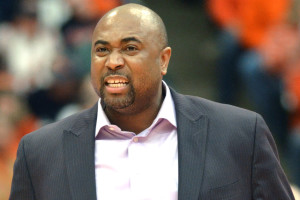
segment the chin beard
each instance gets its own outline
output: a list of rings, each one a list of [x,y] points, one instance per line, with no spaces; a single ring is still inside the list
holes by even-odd
[[[135,91],[132,85],[129,85],[130,87],[129,91],[125,97],[107,97],[104,91],[103,87],[101,87],[100,92],[100,97],[103,101],[106,107],[107,107],[111,108],[115,110],[119,109],[123,109],[127,107],[128,107],[134,103],[135,99]]]

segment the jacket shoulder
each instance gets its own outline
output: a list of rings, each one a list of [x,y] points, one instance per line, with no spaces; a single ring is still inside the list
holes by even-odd
[[[96,120],[97,106],[97,104],[91,108],[81,111],[63,119],[46,125],[42,127],[37,130],[27,134],[21,139],[24,140],[28,141],[35,140],[45,140],[45,138],[52,139],[50,138],[61,136],[64,130],[68,130],[73,129],[77,127],[80,127],[82,124],[89,123],[94,120]]]
[[[217,119],[219,118],[226,121],[228,120],[232,120],[236,122],[239,121],[243,120],[250,119],[252,120],[257,118],[258,116],[261,117],[258,113],[242,108],[235,106],[232,105],[219,103],[211,100],[206,99],[199,97],[187,95],[183,95],[179,94],[181,96],[178,98],[177,96],[177,102],[180,98],[178,105],[183,104],[185,104],[185,106],[179,106],[187,109],[191,109],[195,112],[197,112],[207,116],[210,118]]]

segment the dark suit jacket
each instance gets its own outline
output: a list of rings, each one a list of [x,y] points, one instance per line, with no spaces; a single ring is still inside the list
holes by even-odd
[[[218,200],[248,200],[252,199],[273,200],[285,200],[294,199],[288,182],[280,165],[275,143],[263,119],[255,113],[231,106],[220,104],[200,98],[182,95],[172,91],[172,95],[175,103],[177,121],[178,141],[179,175],[178,200],[185,200],[209,199]],[[97,104],[94,107],[55,123],[46,126],[33,133],[28,134],[21,140],[15,165],[10,199],[17,200],[35,199],[40,200],[92,200],[96,198],[94,151],[95,143],[95,131],[97,111]]]

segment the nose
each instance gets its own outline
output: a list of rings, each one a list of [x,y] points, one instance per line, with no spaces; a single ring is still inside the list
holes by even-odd
[[[123,67],[124,65],[124,60],[120,52],[116,51],[112,51],[108,57],[106,62],[106,66],[110,69],[113,70],[117,70]]]

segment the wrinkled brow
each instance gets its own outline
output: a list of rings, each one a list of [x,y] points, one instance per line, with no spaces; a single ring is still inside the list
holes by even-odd
[[[123,43],[130,42],[130,41],[134,41],[140,43],[141,43],[141,41],[134,37],[126,37],[128,38],[124,38],[120,41]]]
[[[126,43],[132,41],[136,42],[141,43],[141,41],[134,37],[126,37],[128,38],[123,38],[121,41],[121,43]],[[102,40],[98,40],[94,43],[94,47],[95,46],[99,44],[105,45],[109,45],[110,43],[108,41]]]
[[[94,44],[95,47],[97,44],[101,44],[105,45],[109,44],[109,42],[102,40],[97,40]]]

